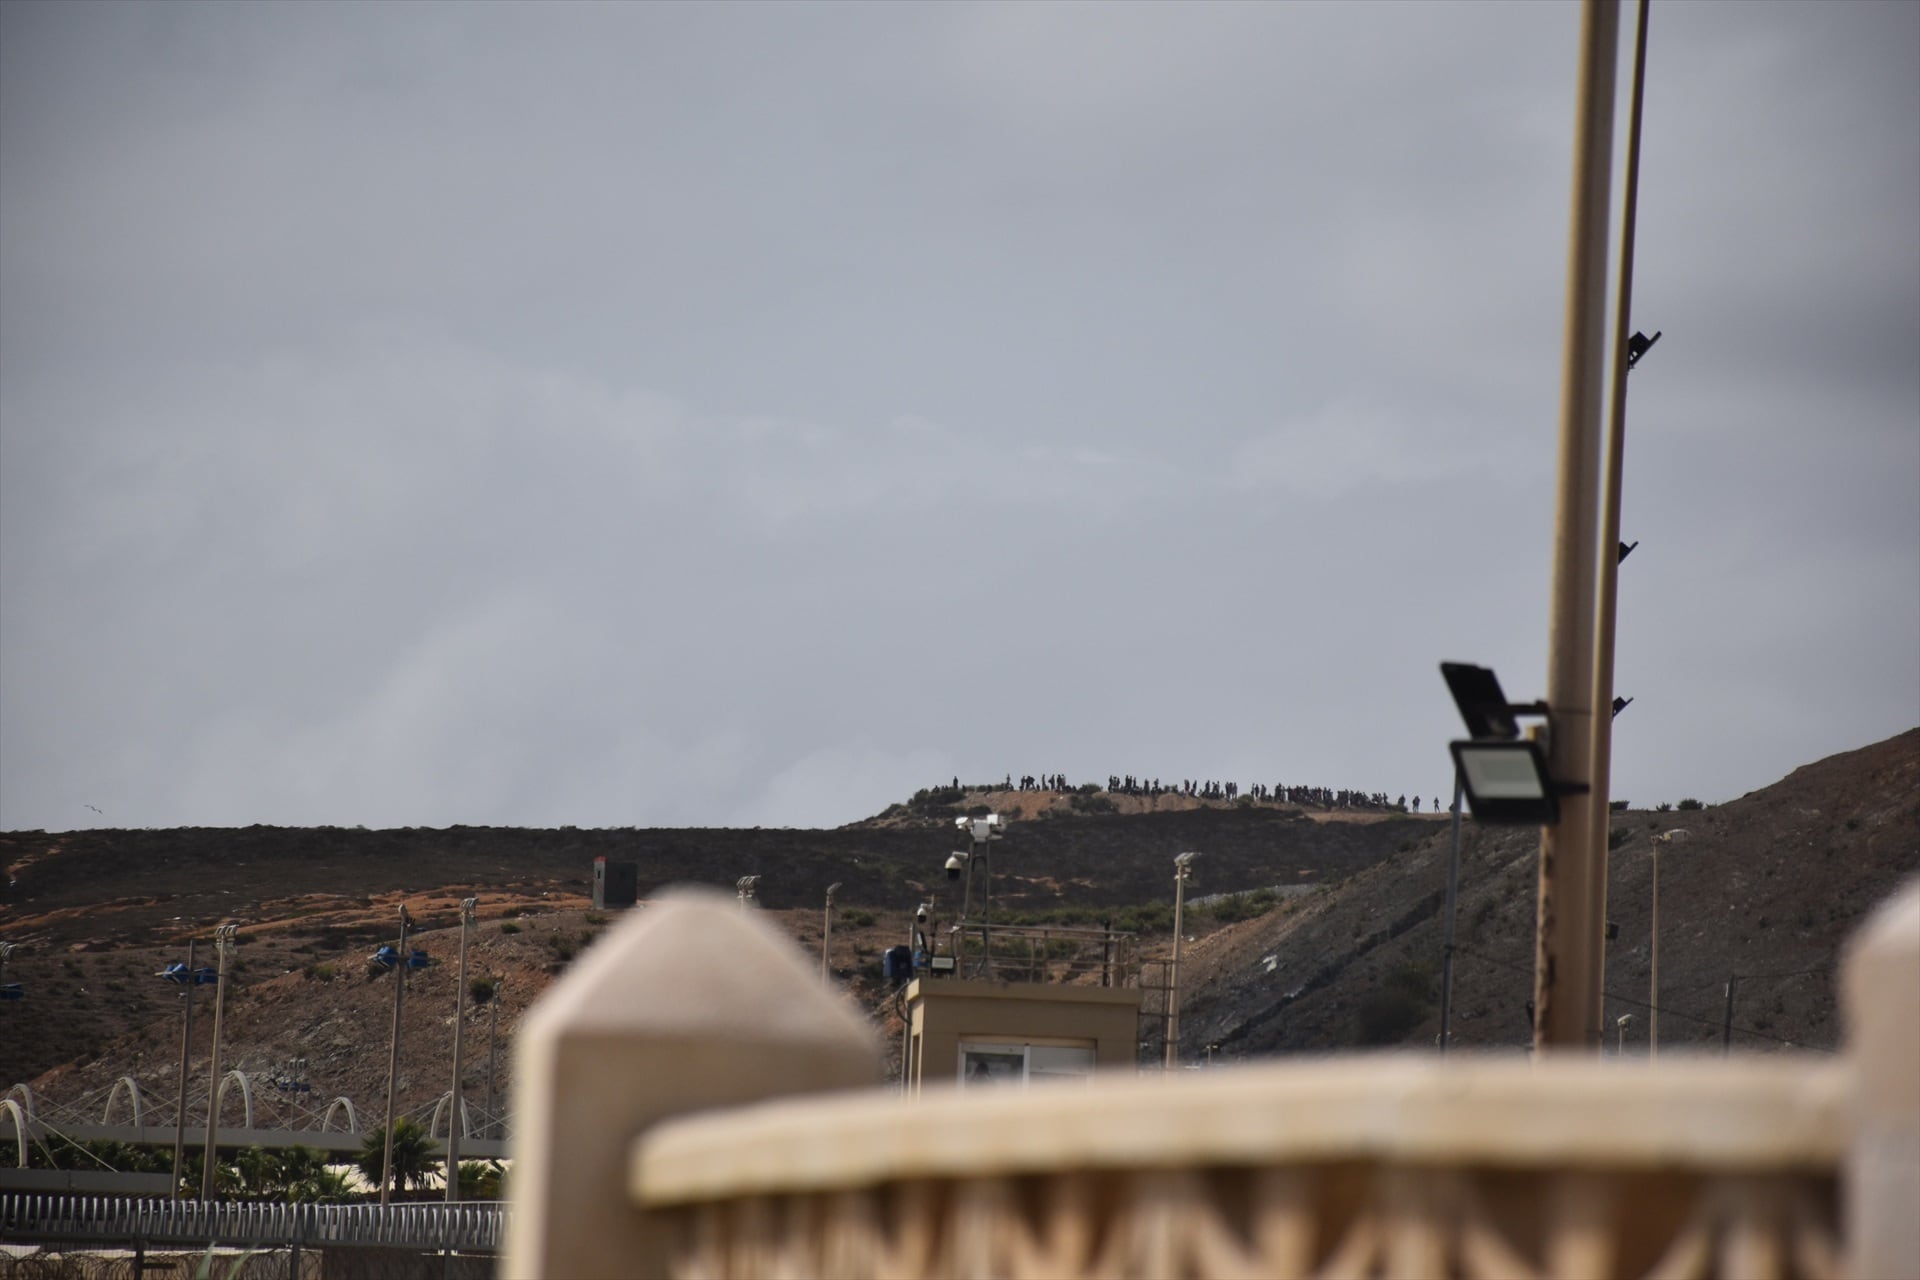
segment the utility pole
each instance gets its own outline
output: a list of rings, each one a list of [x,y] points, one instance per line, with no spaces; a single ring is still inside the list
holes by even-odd
[[[1725,990],[1725,1005],[1723,1023],[1723,1056],[1730,1054],[1730,1048],[1735,992],[1738,975],[1730,973]]]
[[[1192,862],[1200,855],[1190,850],[1175,857],[1175,874],[1176,893],[1173,946],[1169,977],[1167,1025],[1164,1065],[1166,1070],[1171,1071],[1177,1068],[1179,1037],[1179,964],[1183,927],[1184,888],[1191,874]]]
[[[382,1176],[379,1203],[384,1207],[390,1203],[391,1193],[394,1135],[394,1111],[405,980],[409,962],[408,938],[410,917],[403,903],[399,908],[400,925],[397,961],[395,967],[395,988],[385,1111]]]
[[[1658,916],[1659,847],[1663,841],[1656,837],[1652,844],[1650,911],[1650,980],[1648,1016],[1649,1022],[1649,1062],[1657,1058],[1658,1044],[1659,984],[1658,970],[1659,935]]]
[[[1460,770],[1456,767],[1451,815],[1451,833],[1445,892],[1440,1050],[1443,1056],[1450,1045],[1450,1023],[1456,926],[1457,898],[1463,800],[1463,781]]]
[[[181,1043],[180,1073],[177,1100],[176,1130],[173,1157],[173,1182],[171,1198],[177,1202],[181,1197],[181,1188],[184,1160],[184,1134],[186,1118],[194,988],[197,984],[195,980],[195,939],[190,938],[187,962],[186,1000]]]
[[[237,935],[237,925],[221,925],[214,930],[217,955],[216,1002],[210,1068],[208,1109],[203,1160],[201,1199],[208,1202],[214,1200],[217,1157],[217,1126],[221,1078],[221,1055],[224,999],[231,952]]]
[[[464,1107],[464,1098],[461,1079],[464,1003],[466,993],[468,944],[470,929],[475,920],[478,898],[468,897],[460,903],[461,927],[454,1029],[451,1099],[446,1161],[446,1200],[450,1203],[459,1201],[459,1149]]]
[[[1624,468],[1625,417],[1643,97],[1650,0],[1639,0],[1634,62],[1632,72],[1612,368],[1607,460],[1603,478],[1605,496],[1600,545],[1593,695],[1590,840],[1592,877],[1589,890],[1592,920],[1605,921],[1610,843],[1610,771],[1619,559],[1618,553]],[[1603,1032],[1605,933],[1603,925],[1589,930],[1591,1037],[1597,1044]]]
[[[842,885],[839,881],[828,886],[826,890],[821,955],[821,974],[823,982],[831,982],[830,959],[830,946],[834,912],[835,894]]]
[[[1549,637],[1548,692],[1552,730],[1548,744],[1549,777],[1580,788],[1565,796],[1558,825],[1542,827],[1535,962],[1535,1048],[1599,1050],[1593,1004],[1600,986],[1590,967],[1597,948],[1588,935],[1600,926],[1593,901],[1592,782],[1594,657],[1601,425],[1604,358],[1605,279],[1618,16],[1618,0],[1585,0],[1582,11],[1566,317]]]

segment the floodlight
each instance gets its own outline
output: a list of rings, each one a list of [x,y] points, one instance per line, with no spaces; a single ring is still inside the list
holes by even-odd
[[[1539,743],[1531,739],[1494,739],[1452,742],[1451,750],[1471,809],[1477,821],[1550,826],[1559,822],[1558,798]]]
[[[1644,333],[1637,331],[1628,339],[1627,364],[1629,371],[1636,366],[1639,360],[1661,338],[1661,331],[1657,331],[1650,339]]]
[[[1638,540],[1630,544],[1623,541],[1618,542],[1617,559],[1615,564],[1622,563],[1638,545]]]
[[[1492,669],[1465,663],[1441,662],[1441,671],[1470,734],[1475,738],[1513,739],[1520,735],[1514,713],[1533,709],[1510,704]]]
[[[1003,835],[1001,828],[1002,821],[999,814],[996,813],[977,818],[962,816],[955,818],[955,826],[967,834],[973,843],[978,844],[1001,839]]]
[[[1630,697],[1616,696],[1612,701],[1611,707],[1613,716],[1617,717],[1634,699]]]

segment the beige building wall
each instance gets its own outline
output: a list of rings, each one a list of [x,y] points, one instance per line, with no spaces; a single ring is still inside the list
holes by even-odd
[[[949,1080],[957,1075],[962,1042],[1091,1047],[1096,1071],[1131,1070],[1137,1066],[1140,989],[922,978],[907,987],[908,1033],[906,1077],[912,1090],[925,1082]]]

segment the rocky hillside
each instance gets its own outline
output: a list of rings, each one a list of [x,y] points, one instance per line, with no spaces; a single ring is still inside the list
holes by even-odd
[[[869,1006],[878,1000],[879,950],[904,938],[913,906],[935,894],[947,905],[957,897],[942,868],[957,841],[951,818],[969,810],[1028,813],[995,849],[997,913],[1114,915],[1145,903],[1158,909],[1128,915],[1150,926],[1167,918],[1175,852],[1205,848],[1214,890],[1333,882],[1408,847],[1439,820],[1390,815],[1362,821],[1280,805],[1201,803],[1128,814],[1094,796],[1050,797],[979,789],[921,800],[882,821],[835,830],[205,829],[0,833],[10,885],[0,911],[0,937],[20,945],[7,975],[24,983],[28,998],[0,1006],[0,1081],[38,1080],[57,1093],[97,1088],[128,1072],[168,1098],[177,1079],[180,992],[152,975],[185,955],[187,938],[209,939],[213,925],[232,921],[243,929],[222,1055],[236,1069],[267,1071],[304,1057],[314,1090],[364,1099],[383,1092],[391,981],[367,976],[364,957],[393,934],[403,901],[420,925],[419,943],[441,962],[416,977],[406,1008],[407,1095],[428,1101],[447,1086],[431,1063],[449,1061],[459,899],[481,899],[470,969],[505,974],[499,1031],[509,1041],[520,1011],[607,923],[587,913],[593,857],[637,862],[642,894],[669,883],[706,883],[731,892],[738,876],[759,874],[758,899],[808,948],[817,950],[825,886],[840,882],[835,964]],[[195,1060],[203,1064],[211,1030],[197,1029]]]
[[[1817,763],[1733,802],[1701,809],[1621,812],[1613,816],[1607,915],[1619,928],[1607,954],[1605,1022],[1610,1049],[1617,1041],[1616,1019],[1627,1014],[1626,1051],[1647,1051],[1652,870],[1650,836],[1679,828],[1689,834],[1660,851],[1660,1038],[1662,1046],[1719,1047],[1728,1028],[1727,985],[1732,979],[1731,1044],[1742,1049],[1833,1048],[1841,1038],[1834,982],[1839,949],[1870,908],[1920,868],[1920,729]],[[1266,915],[1197,940],[1184,966],[1183,1045],[1192,1057],[1213,1043],[1227,1057],[1397,1044],[1432,1045],[1438,1037],[1447,833],[1437,826],[1411,849]],[[1533,829],[1477,828],[1468,821],[1462,841],[1452,1035],[1457,1046],[1518,1051],[1529,1042],[1538,836]]]
[[[877,957],[905,935],[912,906],[934,894],[949,908],[955,896],[943,872],[956,814],[989,809],[1020,815],[996,853],[1000,918],[1115,918],[1148,931],[1148,951],[1166,952],[1173,854],[1201,850],[1194,898],[1274,888],[1284,891],[1188,912],[1183,1038],[1190,1059],[1212,1044],[1225,1057],[1433,1042],[1437,1029],[1447,822],[1443,815],[1355,814],[1264,803],[970,789],[929,791],[872,822],[835,830],[187,830],[0,833],[9,886],[0,908],[0,938],[20,944],[6,975],[25,984],[27,999],[0,1005],[0,1077],[60,1100],[101,1095],[119,1075],[134,1075],[150,1099],[170,1100],[177,1081],[181,994],[152,975],[223,921],[243,928],[226,1023],[226,1066],[310,1085],[312,1093],[275,1095],[265,1108],[342,1095],[375,1109],[384,1091],[392,977],[368,972],[365,955],[393,935],[398,905],[407,904],[436,963],[409,980],[400,1093],[402,1109],[428,1104],[449,1086],[460,897],[481,899],[469,957],[472,977],[499,980],[498,1008],[468,1003],[466,1083],[473,1106],[485,1098],[490,1037],[498,1030],[497,1093],[510,1087],[510,1046],[521,1012],[611,921],[586,901],[594,856],[636,861],[643,893],[670,882],[703,882],[730,891],[737,876],[760,875],[759,900],[809,952],[818,952],[824,886],[841,883],[832,966],[858,1002],[886,1017]],[[1645,1052],[1651,834],[1683,827],[1690,835],[1661,854],[1661,1037],[1664,1045],[1718,1045],[1733,975],[1733,1043],[1744,1048],[1831,1047],[1839,1040],[1832,971],[1839,947],[1869,907],[1920,866],[1920,731],[1815,764],[1730,804],[1685,811],[1632,810],[1615,815],[1609,913],[1621,932],[1609,950],[1607,1024],[1629,1012],[1628,1052]],[[1537,833],[1465,825],[1453,1029],[1456,1045],[1516,1051],[1528,1041]],[[194,1075],[204,1077],[211,1021],[203,999],[196,1014]]]

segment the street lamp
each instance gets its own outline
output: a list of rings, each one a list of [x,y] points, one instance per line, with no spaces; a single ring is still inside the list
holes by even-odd
[[[382,1174],[379,1203],[384,1207],[390,1204],[394,1137],[394,1112],[405,981],[410,959],[408,936],[411,921],[406,907],[403,903],[399,907],[400,928],[397,947],[398,963],[394,964],[395,987],[385,1111]]]
[[[208,1107],[203,1162],[201,1200],[210,1202],[214,1197],[217,1156],[217,1123],[219,1108],[220,1060],[225,988],[232,949],[236,943],[238,925],[227,924],[214,929],[217,960],[214,1025],[210,1065]]]
[[[755,903],[756,897],[755,887],[760,876],[756,875],[747,875],[737,879],[736,886],[738,905],[743,912]]]
[[[195,968],[194,962],[196,940],[189,938],[188,958],[184,964],[173,963],[155,975],[165,981],[186,987],[183,1023],[173,1164],[173,1184],[171,1199],[180,1200],[184,1155],[184,1133],[186,1116],[194,987],[217,981],[217,975],[209,970]]]
[[[1657,1058],[1659,997],[1658,992],[1658,893],[1659,851],[1662,846],[1685,841],[1691,835],[1687,829],[1673,829],[1650,837],[1651,865],[1649,1038],[1649,1059]]]
[[[1585,784],[1556,782],[1549,774],[1546,754],[1537,738],[1521,738],[1516,717],[1543,717],[1552,720],[1546,703],[1510,704],[1491,668],[1443,661],[1441,671],[1471,737],[1450,744],[1459,779],[1474,817],[1482,822],[1550,826],[1559,822],[1559,796],[1584,792]]]
[[[841,882],[835,882],[826,888],[823,928],[823,939],[821,949],[821,973],[823,982],[831,981],[830,966],[830,947],[834,910],[835,894],[842,886]]]
[[[1179,1037],[1179,964],[1183,925],[1184,888],[1190,877],[1193,861],[1199,856],[1199,852],[1189,851],[1178,854],[1175,859],[1175,875],[1176,893],[1173,946],[1169,977],[1167,1028],[1164,1068],[1171,1070],[1176,1067]]]
[[[452,1088],[446,1163],[446,1199],[449,1203],[458,1201],[459,1142],[463,1115],[463,1094],[461,1078],[463,1017],[467,978],[468,935],[477,915],[477,898],[469,897],[460,902],[461,928],[454,1028]]]
[[[977,859],[983,866],[984,881],[982,923],[991,924],[991,892],[992,886],[991,845],[1004,837],[1002,818],[996,812],[981,817],[960,816],[955,818],[955,825],[971,842],[971,854],[964,862],[967,873],[968,897],[962,914],[965,919],[970,912],[970,892],[973,864]],[[947,866],[950,874],[954,871],[956,854],[948,860]]]
[[[1616,1019],[1617,1034],[1616,1057],[1624,1056],[1624,1038],[1628,1027],[1634,1017],[1629,1013],[1622,1015]]]

